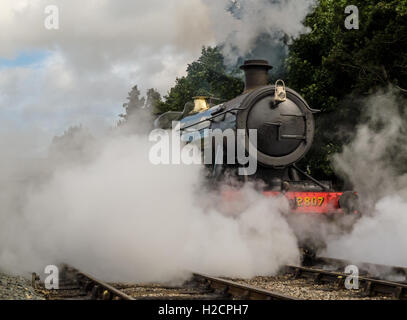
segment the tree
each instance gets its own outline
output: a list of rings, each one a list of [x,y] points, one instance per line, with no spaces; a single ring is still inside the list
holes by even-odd
[[[147,108],[151,110],[152,114],[156,114],[159,113],[158,108],[158,104],[159,104],[161,100],[161,96],[159,92],[153,88],[149,89],[148,88],[146,101],[145,105],[145,108]]]
[[[122,130],[125,130],[129,133],[145,133],[149,131],[153,126],[154,115],[158,114],[158,105],[161,101],[161,97],[159,92],[153,88],[147,89],[147,98],[141,96],[136,84],[129,93],[127,98],[128,102],[123,104],[126,112],[120,115],[121,119],[118,123]]]
[[[129,93],[127,98],[128,102],[123,104],[123,106],[125,109],[125,113],[119,116],[126,120],[133,115],[139,110],[143,108],[144,108],[145,103],[145,99],[144,97],[140,97],[140,92],[138,88],[136,84]]]
[[[240,77],[237,76],[238,69],[232,70],[228,70],[224,64],[224,59],[218,47],[203,47],[201,55],[198,60],[188,65],[187,70],[187,75],[176,79],[176,83],[164,98],[163,102],[158,103],[157,109],[157,113],[162,113],[168,111],[182,111],[186,102],[191,100],[193,96],[201,95],[214,96],[222,100],[227,100],[231,99],[239,94],[243,91],[244,84]]]
[[[407,0],[380,1],[376,0],[356,0],[351,3],[359,8],[359,29],[353,30],[346,29],[344,23],[347,15],[344,8],[350,4],[345,0],[320,0],[313,12],[306,17],[305,24],[312,31],[295,39],[290,47],[290,54],[287,62],[288,84],[302,94],[312,107],[323,111],[317,117],[317,125],[314,146],[304,160],[313,174],[322,178],[334,178],[334,173],[330,166],[330,155],[341,150],[341,146],[352,138],[356,124],[360,121],[361,111],[360,97],[366,96],[374,92],[379,88],[393,85],[401,91],[405,91],[407,84]]]

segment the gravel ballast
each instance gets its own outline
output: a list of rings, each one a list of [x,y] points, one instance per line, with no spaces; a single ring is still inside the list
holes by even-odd
[[[386,296],[364,297],[359,290],[338,289],[334,284],[316,284],[309,280],[300,278],[296,279],[291,275],[278,275],[280,276],[264,277],[259,276],[251,279],[227,279],[240,283],[286,295],[308,300],[385,300],[392,299],[391,296]],[[0,272],[0,300],[44,300],[45,296],[40,291],[33,288],[30,280],[20,276],[11,276]],[[187,288],[167,287],[153,284],[145,285],[120,285],[116,284],[115,287],[136,298],[141,297],[164,297],[183,298],[188,299],[193,297],[196,293]]]
[[[7,275],[3,273],[0,273],[0,300],[44,300],[44,296],[37,292],[32,288],[31,281],[23,277],[19,276],[15,276]]]

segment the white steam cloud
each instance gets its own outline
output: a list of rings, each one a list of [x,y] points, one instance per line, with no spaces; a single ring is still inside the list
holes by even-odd
[[[248,55],[256,46],[256,40],[262,35],[268,35],[276,42],[281,42],[281,38],[286,35],[290,38],[295,38],[309,30],[302,24],[306,16],[311,10],[312,6],[317,2],[314,0],[283,0],[279,1],[271,0],[260,0],[256,1],[244,0],[238,0],[228,1],[224,0],[215,2],[210,1],[206,1],[212,10],[214,32],[217,43],[224,45],[224,53],[229,63],[235,63],[238,58]],[[233,8],[227,12],[225,8]]]
[[[63,157],[53,157],[43,162],[42,169],[32,167],[29,174],[23,174],[24,180],[10,178],[2,183],[3,188],[11,195],[3,198],[1,203],[0,244],[0,266],[8,271],[16,273],[41,272],[47,264],[66,262],[107,280],[126,281],[168,281],[186,277],[188,269],[218,275],[250,277],[259,274],[273,274],[282,264],[298,262],[299,256],[295,237],[279,212],[288,205],[281,199],[266,199],[257,194],[252,188],[246,187],[239,202],[240,209],[231,215],[210,204],[218,202],[220,196],[203,191],[200,166],[188,165],[152,165],[148,159],[149,143],[144,136],[126,136],[111,133],[111,137],[98,142],[82,142],[86,156],[70,157],[73,149],[63,146],[56,151],[63,152]],[[25,165],[31,165],[28,159]]]
[[[329,239],[326,254],[338,258],[345,258],[357,261],[362,261],[394,265],[407,266],[407,137],[406,100],[399,97],[391,89],[387,92],[382,92],[369,97],[365,103],[366,107],[366,123],[359,126],[354,140],[339,154],[334,157],[334,163],[336,167],[353,185],[355,190],[359,192],[363,216],[355,225],[351,233],[343,236]]]
[[[200,0],[96,1],[62,0],[57,3],[60,10],[60,29],[51,31],[44,28],[44,10],[49,1],[3,0],[0,5],[0,64],[0,145],[2,152],[0,171],[0,268],[17,273],[43,270],[45,263],[68,262],[108,279],[123,280],[170,280],[185,274],[185,268],[219,275],[248,276],[275,272],[280,265],[299,261],[295,237],[280,213],[281,200],[263,198],[247,187],[242,211],[236,216],[226,215],[206,202],[216,202],[216,195],[199,192],[202,181],[199,168],[188,166],[152,166],[147,159],[149,145],[144,137],[109,133],[91,142],[83,142],[83,135],[72,145],[62,147],[51,157],[44,156],[52,136],[59,134],[70,125],[80,123],[88,127],[100,129],[116,120],[127,92],[133,84],[138,84],[142,91],[154,86],[164,94],[176,77],[184,74],[186,64],[199,57],[201,46],[223,44],[229,63],[249,53],[257,37],[264,33],[275,35],[285,33],[294,38],[305,31],[301,23],[314,1],[214,1]],[[224,9],[235,6],[233,14]]]

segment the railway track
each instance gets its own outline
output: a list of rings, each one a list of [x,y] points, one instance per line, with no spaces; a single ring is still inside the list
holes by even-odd
[[[230,279],[236,282],[288,295],[307,300],[384,300],[407,299],[407,282],[406,280],[407,268],[395,266],[383,265],[361,262],[363,263],[356,263],[346,260],[319,257],[314,260],[312,265],[308,266],[299,266],[295,265],[283,267],[280,273],[274,276],[259,276],[249,279]],[[348,289],[345,287],[346,279],[352,274],[345,273],[345,268],[350,265],[356,265],[358,268],[358,288]],[[354,281],[350,281],[352,285]]]
[[[33,273],[32,279],[33,283],[33,287],[42,292],[47,300],[134,300],[132,297],[119,290],[113,286],[77,269],[67,265],[63,265],[60,272],[59,285],[59,289],[46,290],[43,285],[39,283],[39,277]]]
[[[356,263],[346,260],[322,257],[317,257],[315,260],[316,264],[313,266],[285,266],[284,271],[293,274],[295,278],[305,278],[319,284],[324,283],[329,283],[334,284],[339,288],[344,288],[346,278],[350,275],[338,270],[342,270],[349,265],[354,265],[358,267],[359,271],[358,277],[359,291],[362,296],[372,297],[378,295],[389,295],[394,299],[407,299],[407,283],[406,278],[407,272],[407,268],[402,267],[368,263],[362,262]],[[385,279],[390,277],[395,278],[399,278],[399,281],[390,281]]]
[[[66,265],[61,269],[59,286],[59,290],[43,290],[33,274],[33,285],[43,291],[47,299],[56,300],[62,299],[85,300],[215,300],[219,299],[242,300],[291,300],[314,299],[364,299],[368,298],[377,299],[407,299],[407,268],[366,263],[354,263],[346,260],[318,257],[313,266],[305,266],[287,265],[282,270],[281,275],[274,277],[257,277],[253,279],[232,279],[212,277],[201,273],[193,273],[191,279],[179,286],[171,286],[159,284],[131,284],[107,283],[99,280],[91,275]],[[359,290],[345,290],[345,280],[350,275],[343,272],[345,267],[352,264],[358,266],[359,272],[358,280]],[[292,289],[296,287],[303,293],[308,291],[319,290],[319,295],[311,295],[297,294]],[[378,275],[401,277],[402,281],[391,281],[378,277]],[[284,286],[274,285],[284,282]],[[343,291],[336,295],[335,291]]]
[[[38,290],[42,291],[46,298],[50,300],[193,300],[197,299],[202,300],[215,300],[219,299],[242,300],[299,300],[293,297],[235,282],[198,273],[193,273],[191,280],[186,282],[181,286],[169,286],[154,284],[136,284],[132,285],[116,284],[112,284],[101,281],[91,275],[69,266],[64,265],[60,274],[59,289],[55,290],[45,290],[38,281],[39,278],[33,273],[33,285]]]
[[[359,269],[359,273],[369,275],[373,277],[377,277],[383,280],[391,280],[400,282],[407,281],[407,269],[406,267],[386,265],[382,264],[378,264],[363,262],[357,262],[343,259],[339,259],[326,257],[316,257],[313,265],[315,266],[319,265],[323,267],[330,266],[334,268],[341,269],[343,270],[346,266],[351,265],[356,265]]]
[[[194,274],[194,276],[197,280],[202,282],[214,290],[222,292],[228,296],[246,300],[300,300],[290,296],[262,289],[247,285],[239,284],[239,283],[224,279],[211,277],[205,275],[199,274]]]

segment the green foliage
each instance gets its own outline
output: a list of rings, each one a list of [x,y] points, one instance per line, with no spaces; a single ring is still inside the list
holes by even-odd
[[[361,116],[361,105],[355,97],[371,94],[381,87],[386,87],[391,84],[401,91],[407,87],[407,0],[380,1],[376,0],[355,0],[351,2],[344,0],[320,0],[319,4],[311,14],[307,16],[305,24],[311,31],[295,40],[290,47],[290,55],[287,60],[288,84],[301,93],[311,106],[323,112],[317,117],[316,139],[313,148],[304,161],[310,165],[311,172],[320,177],[334,178],[333,172],[329,164],[330,155],[341,150],[341,145],[350,138]],[[347,15],[344,8],[350,4],[355,5],[359,8],[359,30],[349,30],[343,25]]]
[[[136,84],[129,93],[127,98],[128,102],[124,103],[123,106],[125,109],[125,113],[118,115],[123,119],[118,122],[118,125],[122,125],[127,122],[132,121],[136,121],[142,119],[147,119],[148,115],[155,114],[159,113],[158,106],[161,101],[161,96],[159,92],[155,89],[151,88],[147,90],[146,98],[141,96],[141,93]]]
[[[201,56],[198,60],[188,65],[187,70],[187,75],[178,79],[177,77],[175,86],[171,88],[167,95],[164,97],[165,101],[159,103],[157,109],[158,113],[162,113],[168,111],[182,111],[186,102],[191,101],[192,97],[199,95],[213,96],[225,100],[231,99],[242,92],[244,85],[242,80],[236,76],[237,69],[229,73],[224,64],[224,59],[220,51],[217,47],[203,47]]]

